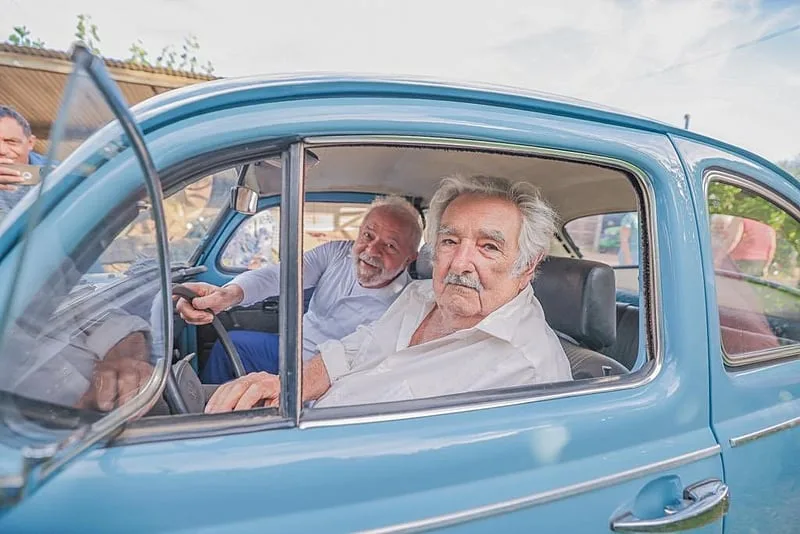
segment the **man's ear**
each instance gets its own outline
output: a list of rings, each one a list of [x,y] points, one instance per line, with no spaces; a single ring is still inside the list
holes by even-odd
[[[28,139],[29,146],[29,150],[33,151],[37,139],[35,135],[31,134]]]
[[[418,258],[418,252],[414,251],[411,255],[408,256],[405,264],[406,266],[407,267]]]
[[[544,253],[540,253],[528,266],[520,275],[520,290],[530,283],[532,279],[536,269],[544,257]]]

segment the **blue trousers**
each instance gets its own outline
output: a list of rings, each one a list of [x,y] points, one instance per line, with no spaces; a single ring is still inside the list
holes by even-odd
[[[240,356],[244,367],[247,372],[265,371],[276,375],[278,371],[279,335],[275,334],[253,331],[236,330],[228,332]],[[201,373],[201,382],[208,384],[221,384],[235,378],[228,356],[218,340],[213,346],[208,360]]]

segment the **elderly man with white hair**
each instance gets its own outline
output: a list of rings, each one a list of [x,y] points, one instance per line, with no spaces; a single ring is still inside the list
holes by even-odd
[[[318,354],[303,364],[303,401],[315,401],[315,407],[345,406],[424,398],[479,390],[572,380],[570,365],[555,333],[546,323],[544,313],[530,286],[537,266],[546,253],[555,228],[555,214],[539,196],[537,189],[526,183],[513,183],[498,177],[445,178],[431,200],[426,238],[433,249],[433,280],[412,282],[379,320],[339,340],[331,340],[320,345]],[[275,405],[280,393],[279,377],[266,373],[252,373],[219,387],[206,405],[206,413],[248,409],[263,403]]]

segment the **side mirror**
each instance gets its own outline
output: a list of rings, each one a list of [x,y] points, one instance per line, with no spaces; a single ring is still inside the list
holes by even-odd
[[[247,187],[239,185],[232,188],[231,191],[230,207],[237,212],[248,215],[252,215],[257,212],[258,196],[257,192]]]

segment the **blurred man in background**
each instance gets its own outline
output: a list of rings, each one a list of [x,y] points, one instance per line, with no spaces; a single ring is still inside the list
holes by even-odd
[[[45,165],[45,157],[33,150],[37,138],[32,133],[30,125],[26,119],[14,109],[8,106],[0,105],[0,221],[27,192],[26,188],[17,186],[23,181],[20,171],[11,165],[27,164],[32,165]]]

